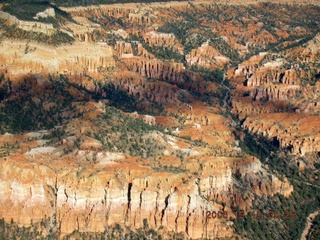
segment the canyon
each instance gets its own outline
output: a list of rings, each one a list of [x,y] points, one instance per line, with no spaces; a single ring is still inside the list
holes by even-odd
[[[299,197],[302,186],[296,184],[299,178],[311,185],[317,185],[320,150],[320,91],[319,1],[267,1],[230,1],[213,2],[208,1],[151,3],[133,3],[71,7],[58,7],[67,17],[56,26],[36,20],[47,16],[57,18],[52,10],[41,11],[35,17],[35,22],[22,21],[8,13],[0,12],[0,16],[9,27],[15,25],[23,31],[50,37],[59,30],[73,39],[72,43],[62,42],[56,45],[25,38],[13,34],[10,38],[1,35],[0,48],[0,203],[0,216],[8,225],[11,221],[19,227],[35,227],[41,236],[51,239],[68,239],[76,234],[105,234],[106,229],[117,226],[134,231],[149,228],[159,232],[164,239],[172,239],[172,234],[182,234],[184,239],[258,238],[258,231],[252,231],[238,224],[246,225],[236,212],[242,211],[248,220],[251,211],[259,209],[265,213],[278,201],[288,206]],[[281,219],[281,223],[287,234],[293,233],[292,222]],[[301,211],[297,221],[304,221],[313,209]],[[207,212],[224,212],[223,217],[207,218]],[[316,206],[317,192],[307,200]],[[280,227],[271,234],[278,234],[282,231]],[[276,220],[269,219],[269,224],[277,224]]]

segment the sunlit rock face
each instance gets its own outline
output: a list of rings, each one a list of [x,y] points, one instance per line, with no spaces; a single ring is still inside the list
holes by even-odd
[[[186,238],[201,239],[231,238],[237,236],[234,231],[235,208],[248,213],[253,207],[255,199],[280,195],[289,198],[295,190],[287,178],[269,169],[267,163],[245,151],[245,131],[258,137],[262,137],[276,149],[284,150],[292,159],[310,157],[311,164],[302,161],[301,168],[311,166],[320,149],[319,116],[320,109],[319,60],[319,34],[315,34],[315,29],[282,22],[277,27],[265,26],[264,18],[246,10],[246,1],[231,0],[229,5],[198,2],[175,2],[144,4],[140,5],[135,3],[67,8],[63,8],[74,20],[61,23],[59,29],[75,39],[72,44],[63,43],[56,47],[33,39],[3,38],[0,43],[0,73],[5,76],[1,84],[0,108],[11,102],[18,103],[20,99],[27,99],[21,110],[33,106],[33,112],[43,108],[49,117],[43,121],[52,121],[52,125],[18,132],[8,128],[0,128],[0,217],[7,222],[13,221],[22,226],[45,222],[41,229],[45,234],[54,231],[62,237],[75,232],[104,232],[107,227],[117,224],[135,230],[143,227],[146,219],[151,230],[163,228],[165,233],[182,233]],[[40,23],[35,31],[51,36],[51,26]],[[57,13],[49,9],[36,15],[40,18],[57,17]],[[207,212],[223,212],[227,217],[207,219]],[[16,19],[0,12],[0,18],[8,18],[9,24]],[[267,5],[249,5],[260,12]],[[179,21],[182,31],[169,24]],[[21,29],[32,31],[17,19]],[[297,44],[305,36],[312,36],[303,43]],[[23,98],[27,94],[31,94],[30,98]],[[190,11],[194,17],[187,16]],[[310,15],[316,17],[313,10]]]
[[[253,185],[255,194],[264,195],[279,193],[289,196],[293,189],[289,184],[267,174],[257,159],[243,159],[213,158],[204,161],[200,179],[192,179],[184,184],[182,179],[187,178],[186,174],[175,174],[163,172],[155,172],[147,167],[117,163],[111,160],[107,167],[97,166],[90,170],[83,166],[67,165],[59,160],[59,170],[50,168],[44,165],[36,165],[28,160],[21,160],[17,162],[13,159],[2,162],[1,205],[11,209],[10,213],[2,207],[1,214],[5,219],[11,219],[22,224],[28,225],[32,221],[40,221],[47,217],[55,217],[59,224],[59,231],[64,234],[71,233],[76,229],[80,231],[88,231],[103,232],[106,225],[120,223],[133,228],[139,228],[143,226],[143,219],[147,219],[151,227],[168,226],[168,230],[183,232],[193,238],[201,238],[208,235],[212,237],[231,236],[233,231],[229,226],[231,222],[214,221],[209,223],[206,228],[202,228],[206,221],[206,211],[211,210],[222,211],[222,206],[218,204],[212,205],[202,197],[222,201],[228,204],[236,204],[244,209],[250,208],[250,201],[244,200],[242,193],[235,189],[235,184],[231,171],[239,171],[242,176]],[[39,154],[31,159],[45,163],[47,159],[41,159]],[[231,209],[226,209],[231,217],[233,215]],[[259,174],[265,175],[265,179],[260,179]],[[50,154],[44,156],[50,159]],[[233,197],[229,199],[231,193]],[[222,231],[217,231],[217,227]]]

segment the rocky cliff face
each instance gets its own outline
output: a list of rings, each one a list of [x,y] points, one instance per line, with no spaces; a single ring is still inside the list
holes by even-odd
[[[318,113],[318,90],[317,85],[311,86],[302,82],[310,81],[311,82],[318,70],[311,70],[315,60],[314,56],[318,49],[318,36],[316,35],[313,40],[309,41],[303,45],[283,52],[282,58],[277,58],[271,61],[269,55],[265,53],[257,55],[239,65],[233,72],[234,83],[240,87],[234,91],[234,98],[232,101],[232,111],[245,121],[243,126],[251,132],[264,136],[275,142],[279,147],[290,150],[293,154],[301,156],[318,152],[319,145],[318,140],[318,131],[315,131],[318,116],[312,114]],[[301,62],[293,64],[285,70],[284,65],[288,66],[284,59],[292,59],[292,56],[301,56],[304,51],[309,57],[305,58],[295,57],[296,62],[299,58]],[[310,67],[305,67],[304,62],[309,61]],[[257,101],[252,103],[251,99]],[[301,54],[295,55],[298,51]],[[309,113],[309,116],[304,113]]]
[[[133,52],[131,43],[129,43],[122,41],[117,41],[115,47],[114,46],[115,53],[122,57],[131,57],[133,56]]]
[[[173,33],[161,33],[153,31],[149,32],[148,32],[143,35],[143,39],[148,45],[153,46],[163,46],[172,47],[175,51],[181,53],[179,54],[183,54],[183,47]]]
[[[286,87],[288,86],[270,85],[272,86],[267,86],[263,88],[257,88],[253,93],[251,96],[256,100],[264,99],[271,100],[285,100],[296,95],[296,91],[300,89],[300,86],[292,86]]]
[[[239,189],[234,189],[238,184],[251,185],[252,187],[251,192],[260,196],[266,195],[264,196],[272,195],[276,193],[280,193],[288,197],[292,193],[293,188],[286,178],[284,182],[269,174],[267,172],[262,166],[260,161],[255,158],[239,159],[235,158],[231,159],[218,158],[214,158],[206,161],[203,165],[202,170],[203,170],[202,174],[203,178],[199,182],[199,188],[203,196],[209,199],[219,202],[226,202],[228,206],[239,206],[243,209],[250,209],[253,198],[253,194],[248,198],[252,200],[245,200],[245,194],[240,192]],[[233,173],[238,173],[241,179],[235,179]]]
[[[44,73],[67,74],[79,73],[83,74],[87,72],[96,73],[102,68],[111,68],[115,66],[115,62],[112,56],[112,48],[107,45],[101,44],[87,45],[80,43],[70,46],[66,46],[59,48],[52,48],[47,46],[34,43],[29,43],[22,41],[17,41],[13,42],[9,41],[3,41],[1,44],[1,56],[4,61],[2,67],[4,69],[11,75],[20,75],[30,73]]]
[[[317,116],[309,116],[301,114],[283,114],[279,113],[277,114],[262,114],[253,118],[250,117],[245,120],[244,125],[248,130],[256,133],[261,134],[271,139],[276,139],[279,143],[280,147],[290,149],[291,152],[302,156],[307,153],[318,152],[319,146],[319,134],[317,128],[317,121],[319,120]],[[267,115],[268,117],[268,121],[264,120]]]
[[[160,33],[158,33],[153,31],[151,32],[145,33],[143,37],[144,41],[149,44],[154,45],[160,45],[158,46],[165,45],[172,45],[177,42],[177,41],[174,34]]]
[[[257,198],[264,199],[280,195],[289,198],[295,190],[286,177],[269,169],[267,159],[250,156],[246,147],[245,131],[262,137],[305,167],[315,165],[320,146],[319,120],[319,35],[313,21],[318,18],[317,8],[287,5],[293,12],[270,22],[268,10],[281,17],[285,8],[270,4],[251,4],[250,10],[235,0],[228,5],[205,2],[180,2],[141,4],[136,3],[66,8],[75,21],[64,23],[59,29],[76,38],[74,44],[55,47],[27,40],[1,39],[0,48],[0,202],[0,215],[7,223],[12,220],[22,226],[45,222],[41,228],[45,237],[54,232],[62,238],[74,232],[102,232],[108,227],[117,224],[133,229],[143,228],[146,220],[150,228],[157,230],[164,226],[164,234],[169,232],[182,233],[186,238],[199,239],[233,238],[238,235],[234,232],[235,208],[250,213]],[[26,127],[18,122],[39,114],[42,122],[35,130],[14,131],[7,126]],[[225,212],[227,216],[214,219],[207,219],[207,211]],[[8,106],[15,107],[21,114],[12,116]],[[215,75],[215,69],[223,70],[224,78]],[[165,25],[168,29],[169,33],[160,32]],[[6,113],[10,118],[3,117],[2,112]],[[48,129],[40,131],[40,126]]]
[[[168,84],[164,82],[158,83],[149,82],[137,74],[129,72],[120,72],[115,75],[116,80],[114,83],[123,89],[127,91],[131,95],[135,96],[140,100],[148,99],[152,101],[156,102],[160,104],[170,103],[174,102],[178,100],[178,95],[181,90],[176,86]]]
[[[1,205],[11,208],[10,212],[5,211],[4,206],[0,213],[8,221],[12,219],[21,224],[28,225],[32,222],[43,221],[47,218],[57,222],[57,227],[62,234],[69,234],[75,230],[100,232],[104,231],[105,226],[120,223],[133,228],[139,228],[143,226],[143,219],[147,219],[150,227],[155,228],[166,225],[168,230],[179,232],[185,232],[190,238],[202,238],[206,236],[210,238],[232,236],[231,222],[227,219],[223,222],[212,220],[207,222],[206,211],[222,211],[223,207],[219,204],[213,205],[209,204],[203,197],[236,205],[248,210],[251,202],[243,199],[243,193],[233,190],[236,182],[233,178],[229,163],[236,161],[241,162],[241,168],[233,168],[246,176],[246,181],[254,186],[253,192],[260,194],[274,194],[278,192],[289,196],[293,188],[273,177],[262,181],[257,176],[262,169],[258,160],[254,163],[245,163],[240,159],[225,159],[217,158],[204,163],[200,180],[191,179],[185,184],[181,180],[189,177],[185,174],[177,174],[161,172],[153,172],[150,168],[137,165],[117,163],[99,153],[98,160],[99,164],[93,168],[72,164],[68,166],[59,160],[55,168],[49,168],[45,162],[53,155],[44,154],[42,158],[36,154],[33,158],[25,157],[19,164],[12,159],[2,162]],[[225,208],[230,216],[234,216],[230,208]],[[19,176],[19,181],[11,180],[13,176]],[[33,164],[34,160],[42,162],[42,164]],[[64,159],[71,162],[75,159]],[[22,158],[18,154],[16,158]]]
[[[249,75],[247,80],[246,85],[249,86],[253,87],[258,86],[265,84],[269,84],[276,83],[290,85],[299,85],[300,83],[297,73],[295,69],[284,70],[276,69],[269,69],[271,68],[266,66],[266,67],[261,68],[257,71],[254,72]],[[274,63],[269,63],[271,64],[264,64],[267,65],[271,65]]]
[[[212,238],[233,236],[232,221],[234,215],[231,208],[237,206],[246,211],[252,207],[253,193],[263,196],[268,196],[279,193],[289,197],[293,190],[292,186],[286,181],[282,182],[265,170],[258,159],[246,157],[208,157],[208,149],[204,147],[193,147],[188,141],[169,135],[164,135],[163,140],[160,134],[155,135],[159,145],[166,142],[167,146],[164,152],[171,160],[170,149],[176,149],[187,154],[184,163],[167,163],[160,158],[158,164],[167,164],[170,168],[174,164],[181,172],[171,172],[155,169],[153,160],[134,158],[115,152],[101,151],[102,146],[101,141],[83,135],[94,129],[101,131],[98,126],[90,122],[106,112],[103,103],[86,102],[73,104],[75,118],[66,127],[66,132],[72,134],[53,145],[47,145],[45,140],[41,140],[44,135],[51,136],[48,131],[30,133],[23,135],[3,134],[0,139],[2,143],[13,144],[19,140],[22,144],[18,151],[13,151],[7,156],[1,158],[1,182],[0,196],[1,205],[5,206],[0,212],[1,216],[7,221],[13,221],[26,226],[32,223],[43,222],[49,223],[42,230],[44,234],[54,231],[63,236],[70,234],[74,231],[86,232],[88,231],[103,232],[106,227],[117,223],[133,229],[143,227],[144,218],[148,221],[149,226],[156,229],[165,225],[167,231],[181,232],[191,238]],[[218,136],[228,135],[232,139],[231,133],[221,116],[207,113],[204,108],[195,105],[181,107],[180,118],[186,118],[185,126],[196,126],[195,130],[216,129]],[[132,113],[127,115],[135,119],[139,118],[150,125],[157,124],[158,120],[151,116]],[[207,211],[225,211],[228,217],[221,219],[207,219]],[[80,137],[80,147],[69,153],[63,150],[78,141],[76,136]],[[239,182],[250,185],[254,191],[248,192],[239,189]],[[225,203],[213,204],[209,199]],[[233,178],[239,172],[241,179]],[[209,145],[216,143],[208,141]],[[4,210],[10,208],[10,212]]]
[[[186,55],[186,60],[189,65],[196,65],[201,67],[212,68],[220,68],[225,66],[230,60],[230,59],[222,55],[221,53],[211,46],[210,46],[208,42],[206,42],[202,44],[202,46],[196,49],[194,49],[190,52],[191,53]]]
[[[178,83],[183,81],[182,77],[182,73],[184,69],[183,63],[164,62],[157,60],[141,59],[137,59],[134,61],[131,60],[126,62],[129,69],[130,70],[138,73],[142,76],[144,77],[158,79],[162,79],[171,83]]]

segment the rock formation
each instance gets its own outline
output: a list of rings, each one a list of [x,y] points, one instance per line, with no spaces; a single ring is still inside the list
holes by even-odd
[[[171,83],[178,83],[183,81],[182,77],[182,73],[184,69],[184,67],[182,63],[167,62],[164,62],[157,60],[141,59],[137,59],[134,61],[127,61],[127,65],[130,70],[138,73],[144,77],[158,79],[162,79]]]
[[[51,35],[57,29],[75,38],[75,42],[56,47],[38,43],[33,40],[2,39],[0,44],[0,178],[0,215],[7,223],[12,220],[21,226],[44,223],[41,230],[46,238],[50,232],[56,232],[62,238],[76,231],[102,233],[107,227],[119,224],[133,230],[143,228],[146,220],[150,229],[158,230],[164,226],[164,234],[173,231],[191,239],[234,238],[237,234],[233,225],[236,217],[233,211],[238,208],[248,214],[257,200],[280,195],[289,198],[295,190],[287,178],[270,167],[267,162],[277,153],[271,152],[269,157],[258,159],[258,150],[247,151],[247,132],[259,137],[299,164],[300,169],[315,167],[320,147],[319,46],[318,26],[307,23],[319,15],[312,7],[289,5],[298,12],[270,23],[268,9],[276,14],[284,14],[284,6],[259,4],[236,0],[232,0],[225,4],[206,2],[174,2],[139,4],[135,3],[63,8],[75,21],[67,21],[55,29],[49,24],[29,22],[25,23],[6,13],[0,12],[1,17],[27,31],[36,31]],[[38,111],[42,121],[52,125],[38,125],[32,130],[14,131],[8,127],[20,117],[7,119],[1,114],[9,109],[10,104],[17,107],[26,121]],[[162,46],[174,52],[179,56],[165,56],[156,51]],[[207,219],[207,211],[224,212],[224,217]],[[213,69],[223,70],[225,78],[218,82],[213,75]],[[54,16],[51,9],[37,14],[38,17]],[[309,11],[310,18],[302,21],[298,15]],[[166,25],[172,33],[160,32]],[[183,59],[184,49],[190,49]],[[245,6],[250,3],[250,11]],[[5,121],[8,126],[1,125]]]
[[[35,19],[42,18],[53,17],[53,18],[55,17],[55,13],[54,8],[48,8],[43,11],[38,13],[37,13],[35,17],[33,18]]]
[[[201,67],[212,68],[220,68],[225,66],[230,60],[230,59],[222,55],[221,53],[211,46],[210,46],[208,42],[206,42],[202,44],[202,46],[196,49],[193,49],[190,53],[186,55],[186,60],[189,65],[196,65]]]
[[[240,192],[234,196],[236,200],[226,199],[235,183],[231,175],[232,171],[225,163],[227,169],[219,165],[223,163],[223,159],[212,159],[203,166],[203,176],[199,182],[192,180],[187,184],[183,184],[182,179],[186,174],[176,174],[161,172],[153,172],[146,167],[122,164],[110,161],[107,168],[96,167],[86,171],[82,166],[71,165],[67,169],[61,161],[54,170],[44,165],[34,165],[25,158],[16,164],[13,160],[2,162],[2,187],[0,193],[2,206],[10,207],[11,211],[7,212],[4,207],[0,210],[0,214],[7,220],[11,219],[24,225],[50,218],[55,218],[59,225],[59,231],[64,234],[70,233],[75,230],[102,232],[106,226],[115,223],[120,223],[133,228],[143,227],[142,219],[147,219],[150,227],[156,228],[162,225],[167,226],[168,230],[179,232],[185,232],[190,238],[217,237],[232,236],[231,222],[227,221],[223,222],[213,220],[206,223],[206,211],[210,210],[223,211],[222,206],[214,206],[203,200],[198,191],[199,187],[201,195],[218,200],[226,201],[247,209],[250,202],[243,200]],[[252,182],[256,188],[253,192],[267,194],[279,192],[287,195],[292,192],[292,188],[273,177],[271,181],[264,184]],[[242,175],[246,171],[251,174],[262,171],[260,166],[254,171],[242,163],[242,167],[238,170]],[[9,179],[19,174],[19,181]],[[232,211],[225,209],[231,217]],[[254,180],[249,178],[248,181],[256,181],[261,178]],[[48,159],[51,155],[43,155]],[[39,183],[39,178],[44,181]],[[18,154],[16,158],[22,158]]]

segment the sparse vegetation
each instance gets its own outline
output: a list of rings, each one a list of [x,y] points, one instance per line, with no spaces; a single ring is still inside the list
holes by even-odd
[[[37,85],[35,77],[27,77],[23,80],[13,82],[2,74],[0,78],[0,134],[9,133],[19,134],[45,129],[50,130],[41,136],[47,146],[53,146],[64,154],[75,157],[78,149],[85,149],[86,154],[82,163],[97,164],[104,151],[123,154],[141,160],[154,171],[164,171],[184,176],[191,175],[183,166],[158,163],[160,156],[169,155],[182,162],[190,159],[199,165],[191,177],[198,177],[197,169],[205,171],[204,164],[198,158],[204,159],[218,155],[225,157],[231,156],[244,157],[250,155],[259,158],[267,171],[282,180],[287,177],[295,190],[288,199],[279,194],[269,197],[254,195],[252,211],[261,210],[265,216],[268,210],[277,210],[282,217],[276,219],[254,219],[249,215],[235,220],[234,229],[242,238],[255,239],[299,239],[308,214],[320,206],[319,163],[314,163],[315,170],[309,169],[299,170],[296,163],[297,157],[292,155],[288,149],[280,149],[280,143],[277,137],[270,140],[244,130],[239,121],[229,112],[230,106],[226,104],[233,94],[250,100],[251,86],[243,86],[233,92],[228,79],[224,79],[224,73],[232,74],[227,63],[225,69],[206,69],[199,66],[187,66],[184,56],[206,42],[231,60],[232,66],[237,66],[242,60],[262,51],[269,51],[264,60],[242,71],[235,81],[240,85],[259,67],[270,61],[285,57],[290,51],[302,49],[319,31],[319,7],[315,6],[310,10],[299,5],[281,5],[269,3],[254,4],[246,6],[218,4],[195,6],[190,2],[186,11],[182,11],[178,8],[156,10],[160,13],[168,10],[167,19],[156,19],[157,25],[137,24],[127,18],[115,17],[123,14],[109,12],[98,17],[88,10],[89,20],[102,26],[89,34],[92,41],[104,41],[113,48],[117,41],[131,41],[134,56],[138,55],[137,41],[141,42],[144,48],[166,64],[171,60],[184,63],[186,69],[181,72],[177,81],[171,81],[170,75],[175,76],[175,71],[164,69],[169,72],[167,79],[146,78],[140,81],[136,74],[152,76],[147,69],[159,73],[163,65],[151,65],[153,60],[140,58],[143,67],[137,68],[126,65],[128,61],[114,53],[110,69],[117,69],[118,77],[112,80],[112,72],[106,67],[96,67],[101,78],[93,79],[88,72],[78,81],[63,75],[48,78],[42,86]],[[57,0],[50,2],[41,1],[13,0],[2,9],[24,20],[33,20],[34,15],[50,6],[55,8],[57,18],[47,18],[38,20],[53,24],[57,28],[66,21],[72,21],[69,15],[54,6],[73,6],[117,2],[113,0]],[[160,229],[151,229],[148,220],[144,219],[142,228],[135,230],[117,225],[107,227],[103,233],[81,232],[75,231],[65,239],[161,239],[167,237]],[[40,223],[32,223],[30,227],[20,228],[13,221],[9,224],[0,219],[0,239],[57,239],[56,232],[49,228],[47,220]],[[15,26],[8,27],[4,21],[0,21],[1,31],[0,39],[7,38],[26,39],[54,45],[71,44],[75,39],[57,29],[56,33],[50,36],[40,33],[25,31]],[[303,70],[297,72],[302,88],[308,86],[317,95],[315,84],[320,80],[319,63],[299,62],[297,54],[282,65],[283,69],[289,69],[293,66]],[[240,102],[236,110],[245,115],[252,111],[258,113],[271,110],[294,112],[297,107],[294,103],[270,103],[271,98],[261,97],[257,103],[258,107],[247,102]],[[162,32],[174,34],[184,49],[183,55],[175,47],[164,45],[160,46],[149,44],[142,37],[145,30]],[[4,141],[0,146],[0,158],[10,156],[10,152],[20,149],[20,142],[11,145]],[[239,171],[232,175],[244,192],[251,188]],[[121,27],[131,34],[129,39],[107,32]],[[317,239],[319,217],[314,220],[315,226],[311,232],[309,239]],[[176,146],[168,139],[173,129],[175,133],[172,137],[179,138],[179,131],[183,134]],[[169,233],[168,239],[184,239],[183,235]],[[97,144],[97,151],[89,145],[88,150],[84,146],[87,140]],[[294,219],[283,217],[288,209],[296,214]],[[163,116],[156,118],[158,126],[154,126],[153,115],[167,115],[166,109],[171,119]],[[212,116],[207,117],[203,112],[209,109],[209,113],[220,114],[219,119]],[[82,177],[85,170],[79,169],[73,174],[78,178]],[[33,51],[28,44],[22,50],[26,55]],[[196,154],[185,151],[190,145],[197,150]],[[286,126],[279,123],[275,129],[287,131]],[[318,107],[319,98],[313,98],[312,107]],[[259,37],[260,33],[272,37],[271,41]],[[192,182],[183,176],[183,185]],[[298,104],[304,104],[303,99],[303,89]],[[199,197],[206,201],[210,199],[202,197],[199,185]],[[49,235],[43,236],[42,231],[45,227]],[[158,88],[157,81],[164,81],[162,86]],[[138,2],[138,0],[124,0],[120,2]],[[224,200],[217,202],[226,208]],[[283,84],[279,81],[276,86],[280,88]],[[135,88],[137,83],[143,90]],[[128,77],[124,74],[133,71]],[[89,178],[96,172],[90,172]],[[116,180],[122,180],[116,174]],[[56,215],[53,223],[57,224]],[[161,127],[159,122],[168,128]],[[315,153],[319,159],[320,153]],[[305,156],[298,160],[309,158]]]
[[[74,21],[70,15],[48,1],[10,1],[10,4],[5,5],[2,9],[3,11],[7,12],[12,15],[16,16],[17,18],[21,20],[32,21],[36,21],[48,23],[52,23],[54,26],[58,27],[60,22],[61,24],[67,20],[70,21]],[[53,17],[43,18],[37,19],[39,20],[34,19],[37,13],[41,12],[47,9],[48,8],[53,8],[55,12],[56,17],[54,19]]]
[[[165,147],[155,140],[158,136],[163,130],[159,127],[155,126],[151,126],[145,123],[139,119],[134,119],[120,112],[120,111],[113,107],[106,106],[106,114],[97,119],[97,124],[104,130],[95,133],[94,137],[102,142],[107,150],[123,152],[132,156],[141,156],[144,158],[154,157],[161,154]]]
[[[147,51],[155,55],[158,59],[165,60],[174,60],[177,62],[184,62],[184,56],[177,51],[177,50],[170,46],[163,45],[161,46],[153,45],[151,46],[145,42],[144,41],[141,37],[132,34],[130,37],[131,41],[139,41]]]
[[[189,53],[192,49],[199,47],[202,43],[206,41],[206,38],[200,35],[190,35],[188,34],[191,29],[196,27],[197,26],[195,22],[191,21],[176,21],[172,22],[165,22],[165,24],[156,31],[168,33],[173,33],[184,47],[185,47],[184,52],[185,54]]]
[[[68,7],[75,6],[87,6],[91,5],[108,4],[121,3],[140,2],[147,2],[145,3],[153,2],[157,2],[160,0],[142,0],[144,1],[136,0],[120,0],[122,1],[116,0],[53,0],[50,2],[52,2],[58,6]],[[27,0],[4,0],[1,2],[5,2],[15,4],[28,3],[31,1]],[[45,0],[34,0],[31,2],[42,3],[47,3],[47,1]],[[162,0],[162,2],[166,2],[170,0]]]
[[[94,240],[107,239],[123,239],[127,240],[142,239],[149,239],[160,240],[165,239],[162,232],[162,228],[154,229],[150,228],[147,219],[143,219],[143,227],[135,230],[133,230],[127,227],[122,227],[118,224],[111,226],[106,227],[104,232],[99,233],[85,232],[75,231],[62,238],[67,240],[72,239],[90,239]],[[30,227],[20,227],[13,220],[9,223],[5,223],[4,219],[0,219],[0,240],[15,239],[55,239],[58,237],[49,231],[49,235],[45,235],[45,231],[49,229],[49,223],[50,219],[44,220],[36,223],[32,223]],[[171,232],[166,235],[171,239],[181,240],[184,239],[184,235],[176,233]]]
[[[31,91],[36,80],[34,79],[26,79],[19,84],[19,86],[14,86],[15,90],[15,94],[20,94],[19,100],[15,99],[12,93],[13,86],[8,78],[2,85],[2,88],[0,88],[3,93],[3,98],[7,98],[5,102],[0,108],[0,132],[3,133],[7,132],[18,133],[40,129],[48,129],[52,128],[56,125],[61,125],[63,120],[61,113],[66,107],[71,107],[70,103],[74,100],[74,97],[69,93],[66,85],[61,81],[49,77],[52,84],[47,87],[42,94],[34,98]],[[52,108],[46,109],[42,103],[48,103],[52,103]]]
[[[314,220],[312,223],[312,227],[310,232],[307,238],[309,240],[314,240],[318,239],[320,232],[320,215],[318,215]]]
[[[32,40],[42,43],[45,43],[51,45],[58,46],[62,44],[67,44],[65,43],[71,44],[74,42],[74,38],[65,33],[58,30],[57,30],[51,35],[49,35],[39,32],[26,31],[19,28],[14,25],[10,26],[6,25],[4,20],[0,19],[0,27],[4,30],[0,35],[0,39],[5,38],[23,39]]]
[[[239,218],[234,222],[236,232],[250,239],[288,239],[288,235],[292,239],[299,239],[306,222],[307,216],[314,211],[320,206],[320,186],[315,182],[311,185],[307,172],[301,174],[293,162],[292,156],[283,150],[277,149],[273,143],[262,137],[256,137],[246,132],[245,141],[241,143],[241,148],[250,155],[257,156],[263,163],[268,165],[274,174],[281,176],[286,176],[294,187],[294,191],[288,199],[282,195],[277,194],[273,197],[267,197],[269,198],[255,196],[254,205],[252,211],[257,210],[261,210],[266,217],[268,210],[278,211],[280,217],[278,219],[265,217],[260,219],[252,219],[249,214],[243,219]],[[290,211],[295,213],[295,218],[285,218],[286,211]]]

